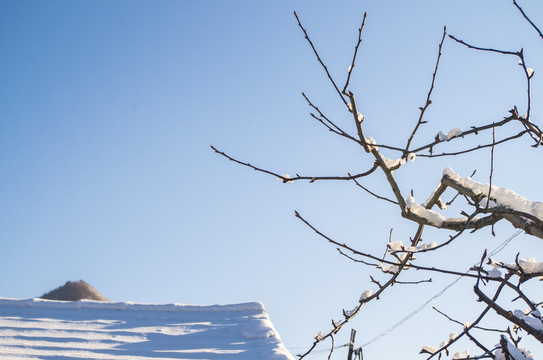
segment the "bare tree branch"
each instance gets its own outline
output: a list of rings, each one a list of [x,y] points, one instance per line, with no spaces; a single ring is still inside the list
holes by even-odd
[[[406,153],[409,152],[409,148],[412,141],[419,127],[424,123],[427,123],[423,119],[425,112],[431,103],[431,95],[434,88],[435,81],[439,65],[440,59],[442,54],[441,50],[446,36],[446,25],[443,30],[443,35],[441,40],[439,46],[438,54],[434,71],[432,77],[431,85],[429,90],[427,94],[426,102],[424,106],[419,108],[420,110],[420,115],[418,121],[409,138],[406,145],[405,150]]]
[[[522,52],[516,52],[501,50],[490,48],[485,48],[471,45],[463,41],[458,39],[452,35],[449,35],[449,38],[471,49],[482,51],[498,53],[506,55],[513,55],[519,57],[520,57],[521,53]]]
[[[362,23],[358,31],[358,39],[355,48],[351,65],[348,70],[348,75],[343,89],[342,92],[344,95],[348,96],[347,90],[352,72],[356,64],[356,58],[358,50],[359,47],[362,41],[362,31],[364,27],[366,18],[367,17],[367,13],[365,11],[363,18]]]
[[[342,176],[301,176],[297,175],[294,177],[290,177],[283,175],[257,167],[249,163],[245,163],[230,156],[223,152],[218,150],[213,146],[210,147],[215,151],[215,153],[219,154],[236,163],[250,168],[256,171],[268,174],[280,179],[283,183],[287,183],[299,180],[309,180],[310,184],[316,181],[329,180],[352,180],[372,174],[378,167],[375,163],[368,171],[354,175]]]
[[[513,0],[513,4],[515,5],[522,15],[537,32],[542,39],[543,39],[543,34],[539,28],[535,25],[525,13],[515,0]]]
[[[347,102],[337,86],[326,66],[320,57],[316,49],[308,35],[307,31],[306,30],[302,25],[300,20],[296,12],[297,11],[294,11],[294,15],[298,23],[298,25],[303,32],[306,40],[307,40],[311,47],[318,61],[321,65],[325,71],[330,81],[334,87],[339,96],[346,106],[347,106]]]

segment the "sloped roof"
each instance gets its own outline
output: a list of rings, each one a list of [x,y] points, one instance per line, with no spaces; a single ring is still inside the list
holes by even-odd
[[[0,298],[0,358],[58,360],[81,359],[136,360],[199,359],[226,360],[294,360],[283,345],[262,304],[257,302],[232,305],[218,305],[206,306],[171,304],[161,305],[126,303],[108,303],[86,300],[67,302],[40,299],[20,300]]]

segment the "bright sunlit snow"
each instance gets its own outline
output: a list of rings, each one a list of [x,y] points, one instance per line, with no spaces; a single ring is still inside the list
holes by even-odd
[[[495,205],[502,206],[532,215],[543,221],[543,203],[531,201],[525,198],[511,190],[493,185],[490,192],[490,198],[494,201]],[[470,189],[475,193],[487,197],[489,192],[489,184],[483,184],[475,181],[470,178],[464,178],[455,173],[449,166],[443,171],[443,175],[452,178],[463,186]],[[487,204],[483,203],[481,204],[484,206]]]
[[[281,341],[261,303],[203,306],[171,304],[161,305],[126,303],[109,303],[90,301],[63,302],[37,299],[19,300],[0,298],[0,358],[18,359],[33,358],[56,360],[71,358],[120,360],[179,359],[243,359],[294,360]]]

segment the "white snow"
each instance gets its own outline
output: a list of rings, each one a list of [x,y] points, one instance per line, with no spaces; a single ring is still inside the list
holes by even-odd
[[[381,155],[381,157],[388,169],[394,170],[398,168],[405,163],[405,159],[404,158],[400,158],[392,160],[385,157],[386,156]]]
[[[512,360],[524,360],[533,359],[533,355],[528,351],[524,349],[516,347],[507,340],[507,349],[512,358]],[[506,357],[504,353],[500,347],[496,352],[495,355],[495,360],[506,360]],[[498,343],[496,346],[500,346]]]
[[[502,275],[500,270],[496,268],[493,269],[488,272],[488,277],[493,278],[501,278]]]
[[[536,263],[535,258],[529,258],[525,259],[521,259],[519,260],[519,264],[523,271],[528,274],[538,273],[543,272],[543,262],[537,262]]]
[[[288,174],[284,174],[283,174],[281,179],[281,177],[277,177],[277,181],[278,180],[284,183],[290,183],[294,181],[295,180],[289,180],[287,179],[291,179],[291,176]],[[287,180],[285,180],[286,178]]]
[[[455,137],[456,137],[462,134],[462,130],[460,128],[456,128],[449,131],[448,131],[446,135],[442,132],[441,131],[435,136],[437,137],[439,141],[449,141]]]
[[[388,245],[390,252],[392,253],[400,251],[404,251],[405,247],[402,241],[397,241],[395,242],[389,242]]]
[[[372,290],[368,289],[366,290],[362,293],[360,297],[360,301],[363,301],[370,297],[372,294]]]
[[[452,359],[464,359],[469,357],[469,351],[465,351],[463,352],[457,352],[453,355]]]
[[[407,161],[412,162],[416,159],[416,154],[412,152],[408,153],[407,157]]]
[[[421,353],[426,352],[430,354],[435,354],[438,350],[438,348],[428,345],[426,345],[422,347]]]
[[[381,268],[384,273],[388,273],[395,274],[399,272],[399,266],[395,265],[388,264],[384,265],[385,264],[381,263],[379,264],[379,268]]]
[[[357,118],[360,123],[362,123],[364,120],[364,115],[359,112],[357,114]]]
[[[371,137],[366,137],[365,139],[366,143],[368,146],[369,151],[371,152],[373,149],[378,150],[378,146],[376,146],[376,141]]]
[[[344,310],[345,316],[350,317],[354,314],[355,314],[355,313],[358,308],[359,307],[354,307],[353,309],[349,310]]]
[[[233,359],[248,360],[252,359],[289,360],[294,359],[282,343],[261,303],[256,302],[232,305],[213,305],[209,306],[170,304],[161,305],[128,303],[106,303],[87,300],[72,302],[64,302],[39,299],[21,300],[0,298],[0,358],[18,359],[29,358],[63,359],[70,358],[121,360],[129,359],[133,360],[204,359]]]
[[[530,214],[542,221],[543,221],[543,203],[531,201],[525,198],[511,190],[492,185],[490,196],[495,205],[509,208],[518,211]],[[475,181],[470,178],[464,178],[455,173],[449,166],[443,171],[443,175],[448,177],[458,182],[462,186],[471,189],[475,194],[480,195],[486,198],[488,196],[489,188],[489,184],[483,184]],[[481,204],[486,207],[486,202]],[[492,205],[491,201],[488,205]]]
[[[427,221],[435,226],[440,226],[446,219],[440,214],[434,211],[425,208],[418,204],[415,200],[413,196],[408,196],[406,199],[406,204],[407,208],[410,212],[420,216],[426,219]]]
[[[528,77],[530,78],[532,77],[534,73],[534,69],[532,68],[527,68]]]
[[[415,247],[416,246],[405,246],[402,241],[399,241],[395,242],[389,242],[388,244],[390,252],[392,253],[401,252],[399,251],[410,252],[415,253],[421,251],[431,249],[437,246],[436,242],[433,242],[429,244],[421,243]]]
[[[438,227],[442,225],[445,219],[442,215],[432,210],[427,209],[418,204],[415,200],[413,196],[408,196],[406,199],[406,204],[408,211],[423,218],[427,220],[429,224]]]
[[[529,315],[527,316],[524,311],[518,309],[513,311],[513,315],[518,318],[525,321],[527,323],[535,329],[539,331],[543,331],[543,324],[541,320],[535,317],[533,317]]]

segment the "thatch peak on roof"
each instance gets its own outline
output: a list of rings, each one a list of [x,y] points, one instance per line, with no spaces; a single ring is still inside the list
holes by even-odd
[[[52,300],[69,301],[75,301],[84,299],[100,301],[110,301],[97,291],[94,287],[82,280],[78,281],[69,281],[65,284],[41,296],[40,298]]]

